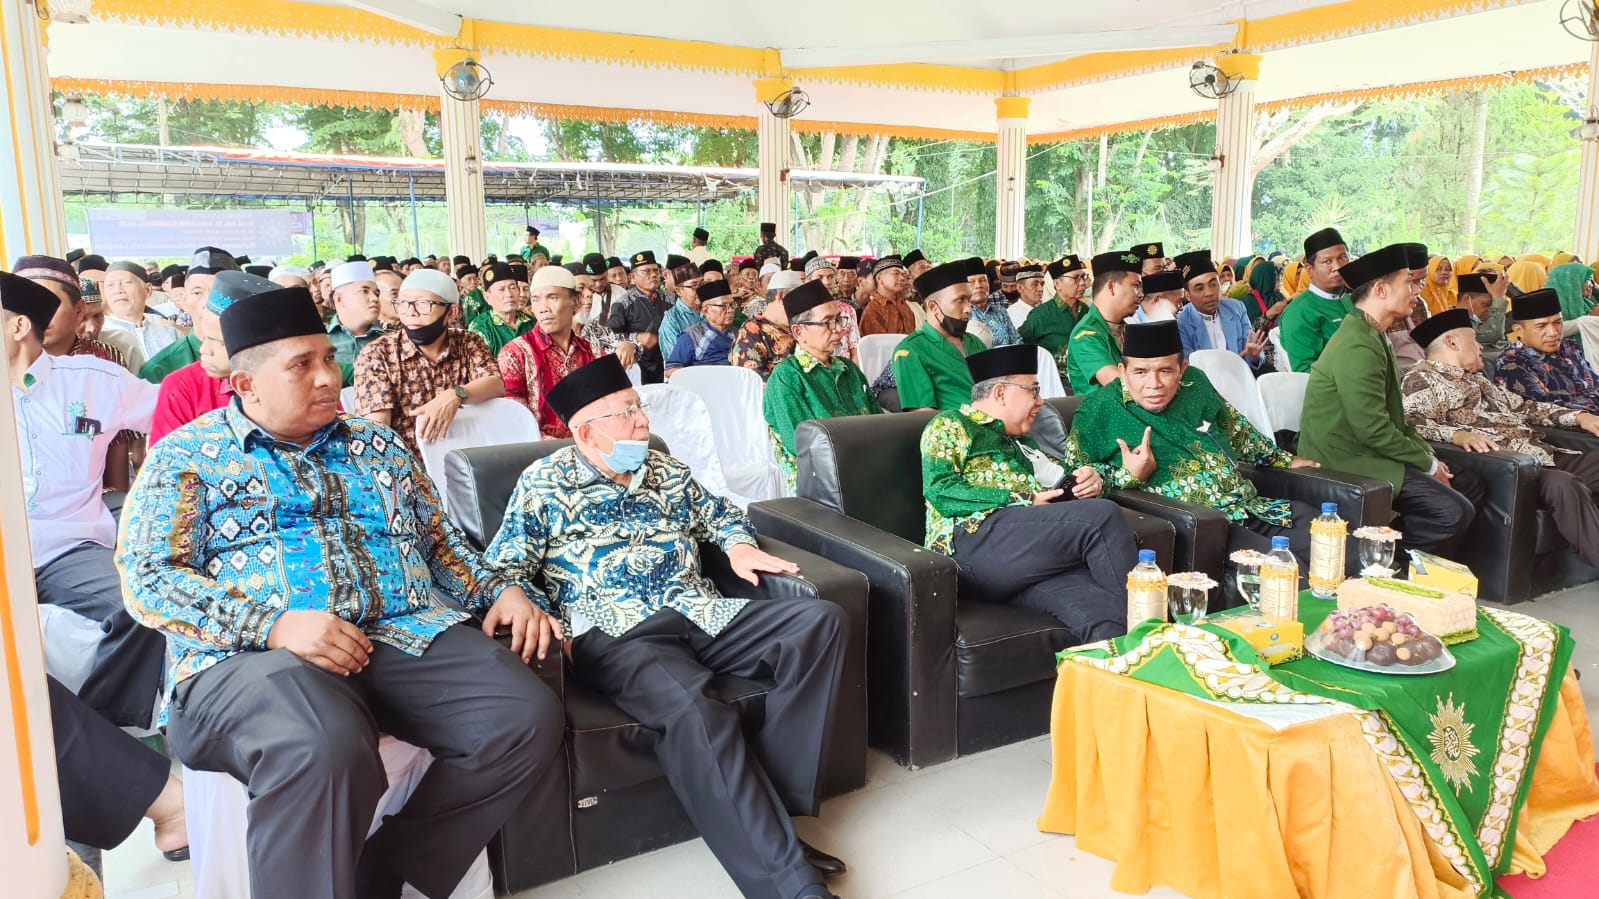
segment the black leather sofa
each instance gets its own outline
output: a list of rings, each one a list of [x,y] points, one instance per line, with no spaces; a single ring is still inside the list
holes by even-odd
[[[865,573],[870,582],[869,665],[869,741],[904,765],[921,767],[1046,733],[1055,673],[1055,653],[1079,640],[1048,614],[996,604],[957,601],[957,574],[951,558],[923,548],[925,507],[921,489],[919,439],[932,414],[926,411],[808,421],[797,428],[798,497],[753,503],[749,512],[759,531]],[[1128,516],[1142,547],[1155,549],[1163,568],[1171,570],[1173,534],[1169,523],[1128,510]]]
[[[1349,523],[1350,532],[1367,524],[1387,525],[1392,519],[1392,486],[1384,481],[1326,469],[1281,470],[1240,464],[1239,472],[1253,484],[1261,496],[1300,501],[1319,507],[1323,502],[1337,502],[1341,516]],[[1210,507],[1192,504],[1137,490],[1111,490],[1106,494],[1121,505],[1170,522],[1175,528],[1175,571],[1202,571],[1221,581],[1228,554],[1228,521],[1224,514]],[[1047,400],[1045,409],[1033,426],[1033,435],[1045,451],[1059,455],[1082,397],[1071,396]],[[1346,553],[1346,569],[1351,576],[1358,573],[1360,566],[1355,542],[1351,536]]]
[[[1431,443],[1436,455],[1454,470],[1473,470],[1483,483],[1487,493],[1458,555],[1478,577],[1480,598],[1511,605],[1551,591],[1595,580],[1599,572],[1576,555],[1559,533],[1550,514],[1540,507],[1538,481],[1542,468],[1534,457],[1512,452],[1470,453],[1452,444]],[[1542,432],[1550,445],[1588,452],[1599,452],[1599,439],[1588,433],[1548,428]]]
[[[567,788],[550,793],[564,798],[564,807],[526,807],[515,813],[489,846],[496,888],[501,893],[518,891],[697,836],[660,769],[654,755],[655,734],[621,712],[613,703],[581,684],[558,657],[539,665],[539,674],[563,699],[567,720]],[[763,575],[757,587],[734,576],[725,555],[713,545],[701,544],[702,569],[725,594],[797,602],[827,600],[845,609],[851,621],[851,634],[823,776],[824,794],[831,796],[859,788],[865,783],[867,582],[862,574],[763,536],[759,539],[763,549],[800,564],[799,576]],[[445,486],[453,516],[472,543],[481,548],[496,535],[517,476],[532,462],[571,442],[563,440],[452,451],[446,459]],[[717,697],[737,706],[748,730],[760,727],[769,682],[720,676],[711,683]],[[652,436],[652,446],[664,450],[666,445]]]

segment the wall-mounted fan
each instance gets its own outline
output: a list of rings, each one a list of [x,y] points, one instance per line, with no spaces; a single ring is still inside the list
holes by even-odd
[[[1594,0],[1566,0],[1560,10],[1560,24],[1571,35],[1587,42],[1599,42],[1599,7]]]
[[[1238,87],[1238,81],[1228,76],[1213,64],[1203,61],[1195,62],[1190,71],[1189,86],[1197,95],[1209,99],[1219,99],[1232,93]]]
[[[780,118],[790,118],[797,115],[809,107],[811,100],[805,92],[796,87],[788,90],[774,99],[765,103],[773,116]]]
[[[488,70],[475,59],[469,57],[452,65],[441,78],[444,91],[453,98],[463,101],[470,101],[480,99],[486,95],[494,82]]]

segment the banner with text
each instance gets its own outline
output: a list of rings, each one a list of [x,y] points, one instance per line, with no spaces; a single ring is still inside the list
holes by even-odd
[[[294,236],[309,233],[309,214],[282,209],[208,210],[164,209],[107,209],[87,210],[91,250],[109,259],[189,257],[200,246],[220,247],[237,256],[246,255],[257,258],[289,256],[296,252]]]

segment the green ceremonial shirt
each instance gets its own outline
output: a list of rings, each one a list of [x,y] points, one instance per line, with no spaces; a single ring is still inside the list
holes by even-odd
[[[921,439],[923,492],[926,503],[925,547],[949,556],[954,554],[953,540],[957,529],[968,534],[976,531],[987,516],[1000,508],[1031,505],[1033,495],[1044,489],[1035,477],[1033,464],[1021,447],[1039,451],[1029,436],[1015,437],[1006,434],[1003,422],[965,403],[958,410],[939,413],[925,427]]]
[[[899,342],[893,354],[891,363],[902,409],[931,408],[938,410],[954,410],[971,400],[973,381],[966,363],[966,357],[987,349],[980,339],[968,333],[963,336],[963,350],[958,350],[932,324],[925,324]]]
[[[535,326],[535,320],[530,316],[521,315],[515,325],[504,323],[495,311],[489,310],[469,321],[468,329],[482,336],[486,342],[492,355],[496,358],[505,345],[526,334]]]
[[[460,297],[462,321],[471,322],[481,315],[489,311],[482,289],[475,288]]]
[[[523,261],[530,260],[532,255],[539,253],[543,254],[547,260],[551,258],[550,251],[540,243],[536,242],[532,246],[525,245],[518,251]]]
[[[1289,468],[1294,458],[1252,427],[1216,391],[1200,368],[1187,367],[1173,401],[1159,413],[1149,412],[1137,404],[1119,379],[1083,401],[1075,415],[1065,446],[1068,470],[1087,463],[1100,471],[1109,486],[1140,489],[1222,511],[1233,522],[1243,522],[1249,515],[1273,525],[1292,526],[1290,505],[1286,501],[1260,498],[1251,483],[1237,472],[1237,461],[1275,468]],[[1150,444],[1156,463],[1155,471],[1147,481],[1138,481],[1122,466],[1118,438],[1135,447],[1142,441],[1145,427],[1151,428]]]
[[[1100,385],[1094,380],[1094,375],[1106,365],[1114,366],[1120,364],[1122,359],[1119,343],[1115,335],[1097,307],[1089,303],[1086,311],[1073,327],[1067,349],[1067,374],[1073,394],[1088,397],[1100,389]]]
[[[200,341],[191,331],[184,339],[171,344],[146,361],[137,374],[140,378],[152,383],[159,384],[167,375],[200,359]]]
[[[799,423],[810,420],[880,413],[881,409],[863,373],[851,360],[837,354],[825,365],[802,348],[796,348],[795,353],[777,363],[766,385],[763,402],[763,412],[772,434],[775,458],[785,477],[790,495],[795,492],[797,475],[795,432]]]
[[[1039,304],[1030,311],[1019,331],[1021,337],[1026,341],[1043,347],[1052,354],[1060,371],[1067,371],[1068,344],[1071,334],[1078,320],[1078,314],[1073,312],[1065,302],[1058,298],[1051,301]]]
[[[1355,311],[1353,303],[1347,294],[1335,299],[1328,299],[1308,289],[1295,297],[1284,309],[1279,326],[1281,343],[1295,372],[1307,373],[1323,352],[1345,318]]]
[[[385,333],[380,323],[374,323],[364,335],[357,336],[348,331],[335,316],[328,328],[329,337],[335,349],[335,360],[340,367],[343,377],[342,387],[353,386],[353,368],[356,357],[371,342]]]
[[[1433,464],[1433,451],[1414,428],[1406,423],[1397,362],[1391,345],[1362,312],[1347,315],[1321,356],[1311,369],[1304,405],[1306,411],[1299,440],[1299,453],[1332,469],[1389,481],[1399,495],[1406,465],[1427,472]]]

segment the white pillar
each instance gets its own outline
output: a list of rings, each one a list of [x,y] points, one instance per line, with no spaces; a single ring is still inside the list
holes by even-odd
[[[482,122],[478,100],[460,101],[441,91],[440,127],[445,168],[445,189],[449,229],[448,253],[480,260],[490,252],[486,233]],[[470,51],[457,49],[435,51],[434,56],[440,76],[456,63],[471,56]]]
[[[1599,138],[1582,141],[1581,162],[1574,241],[1571,250],[1583,260],[1591,264],[1599,258]],[[1587,100],[1591,117],[1595,108],[1599,104],[1599,43],[1595,43],[1591,52]]]
[[[7,268],[18,256],[30,254],[65,255],[67,244],[64,209],[59,185],[55,145],[55,125],[50,104],[45,25],[38,17],[35,4],[21,0],[0,0],[0,58],[5,68],[6,114],[3,118],[6,131],[0,134],[0,257]]]
[[[775,99],[791,87],[785,79],[772,78],[755,80],[755,93],[758,104],[758,199],[759,221],[776,223],[777,242],[786,246],[792,243],[792,194],[788,176],[791,133],[788,119],[774,116],[765,104]]]
[[[1260,56],[1245,54],[1225,54],[1216,60],[1217,66],[1230,77],[1239,81],[1235,91],[1220,99],[1216,127],[1216,154],[1219,164],[1216,169],[1213,203],[1211,250],[1214,257],[1242,256],[1252,252],[1252,195],[1254,179],[1251,174],[1255,123],[1255,88],[1259,72]]]
[[[1031,98],[1021,97],[996,97],[997,123],[996,218],[994,256],[1004,259],[1019,259],[1023,256],[1025,239],[1025,206],[1027,155],[1027,119]]]

